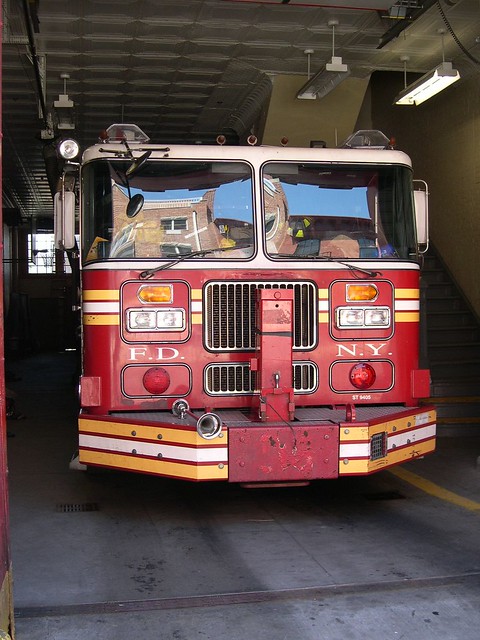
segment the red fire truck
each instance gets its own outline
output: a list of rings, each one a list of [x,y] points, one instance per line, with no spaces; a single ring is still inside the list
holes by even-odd
[[[240,483],[306,483],[314,479],[367,474],[423,456],[435,449],[435,409],[418,401],[429,396],[429,371],[420,366],[420,252],[427,246],[427,186],[415,189],[409,156],[392,148],[386,136],[376,131],[358,131],[339,148],[299,148],[259,146],[252,138],[246,146],[208,145],[154,145],[136,125],[116,124],[103,132],[98,143],[85,150],[80,163],[74,163],[78,148],[73,141],[62,140],[65,162],[60,189],[55,198],[57,246],[68,250],[77,243],[74,228],[76,202],[80,210],[79,250],[81,267],[82,369],[80,383],[79,462],[87,466],[99,466],[196,481],[219,480]]]

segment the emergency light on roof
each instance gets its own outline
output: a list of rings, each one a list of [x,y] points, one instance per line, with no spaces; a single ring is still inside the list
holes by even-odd
[[[137,125],[121,123],[122,124],[112,124],[106,131],[109,141],[114,142],[121,142],[125,141],[129,143],[147,143],[150,139]]]
[[[360,148],[383,149],[391,148],[390,140],[380,131],[376,130],[360,130],[349,136],[340,146],[340,148]]]

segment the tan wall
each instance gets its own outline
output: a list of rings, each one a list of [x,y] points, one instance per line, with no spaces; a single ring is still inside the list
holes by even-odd
[[[433,243],[480,318],[480,86],[478,75],[462,80],[418,107],[392,106],[393,98],[403,86],[403,74],[374,73],[372,78],[369,97],[372,107],[370,125],[396,137],[398,148],[407,152],[413,160],[415,177],[428,181],[430,195],[430,236]],[[366,110],[362,110],[363,126],[367,124]]]
[[[306,81],[308,77],[296,76],[278,76],[273,77],[273,89],[261,143],[268,145],[279,145],[282,138],[287,136],[289,146],[309,147],[312,140],[324,140],[330,148],[335,146],[353,132],[368,85],[368,78],[362,79],[349,77],[322,99],[310,100],[298,100],[296,94]]]
[[[459,82],[418,107],[393,106],[394,98],[404,85],[404,73],[374,72],[369,83],[367,79],[348,78],[331,93],[321,100],[299,100],[294,97],[307,78],[295,76],[274,76],[273,91],[262,140],[263,144],[278,145],[282,137],[287,136],[290,146],[309,146],[311,140],[325,140],[329,147],[335,146],[355,130],[363,128],[375,128],[396,139],[397,147],[410,155],[414,164],[415,177],[427,180],[430,193],[430,238],[480,318],[480,84],[477,75]],[[407,78],[408,84],[417,77],[409,74]]]

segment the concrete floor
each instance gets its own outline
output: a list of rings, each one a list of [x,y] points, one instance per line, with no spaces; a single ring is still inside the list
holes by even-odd
[[[73,354],[35,355],[6,365],[17,379],[7,383],[17,394],[17,410],[26,416],[8,423],[10,507],[17,640],[142,639],[209,640],[227,635],[231,640],[338,639],[478,640],[480,636],[480,500],[480,437],[442,437],[434,455],[399,468],[396,473],[384,472],[370,477],[318,482],[306,488],[246,490],[226,484],[192,484],[124,473],[71,471],[69,463],[76,446],[76,408]]]

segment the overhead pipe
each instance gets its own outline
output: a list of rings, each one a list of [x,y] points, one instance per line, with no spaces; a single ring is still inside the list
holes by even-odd
[[[412,10],[408,17],[404,19],[395,20],[396,24],[383,35],[376,49],[381,49],[387,44],[393,40],[418,18],[434,5],[440,3],[435,0],[423,0],[421,6]],[[344,3],[339,0],[329,2],[326,0],[321,4],[314,4],[307,1],[303,2],[295,2],[295,6],[317,7],[343,9],[353,11],[376,11],[379,13],[386,11],[390,8],[395,5],[395,0],[390,0],[390,2],[366,2],[361,6],[351,6],[355,3],[349,2]],[[282,5],[289,4],[291,0],[280,0]],[[269,3],[269,0],[259,0],[259,4]],[[243,0],[227,0],[231,2],[240,2]],[[455,0],[447,0],[448,3],[453,3]]]
[[[23,7],[26,27],[27,31],[29,47],[32,60],[40,105],[45,128],[48,128],[48,113],[45,98],[43,91],[42,81],[36,48],[31,14],[28,0],[23,0]]]
[[[417,19],[427,11],[434,5],[436,4],[436,0],[423,0],[422,6],[417,9],[412,11],[406,19],[397,20],[395,25],[385,32],[381,39],[377,49],[382,49],[387,44],[396,38]]]
[[[306,0],[305,2],[299,2],[298,0],[294,3],[296,7],[301,6],[316,8],[320,7],[325,8],[344,9],[354,11],[373,11],[386,10],[390,8],[392,2],[396,0],[363,0],[361,6],[353,6],[353,2],[346,0],[325,0],[321,2],[317,1]],[[257,0],[257,4],[271,4],[273,0]],[[291,0],[280,0],[280,4],[289,4]],[[246,0],[227,0],[231,2],[243,2]]]

